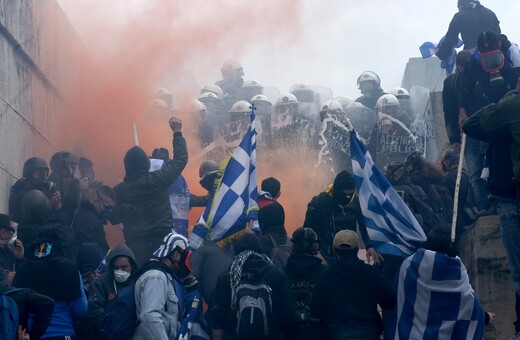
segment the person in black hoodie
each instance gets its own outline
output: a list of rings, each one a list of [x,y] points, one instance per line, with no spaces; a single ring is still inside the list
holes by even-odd
[[[317,320],[310,318],[310,306],[315,287],[321,274],[326,267],[319,258],[315,256],[318,252],[318,238],[316,234],[312,229],[303,227],[295,230],[291,238],[293,253],[289,258],[285,268],[285,272],[289,280],[296,302],[296,312],[291,334],[291,339],[299,340],[308,339],[317,339],[320,335]]]
[[[273,262],[273,264],[281,269],[285,266],[288,256],[284,258],[284,255],[281,255],[280,259],[275,260],[272,256],[274,247],[278,246],[281,251],[285,251],[285,245],[288,250],[290,247],[290,240],[284,225],[285,221],[285,214],[282,205],[277,202],[274,202],[259,209],[258,214],[258,220],[262,235],[259,239],[262,245],[263,251]],[[277,263],[277,261],[284,262],[284,263]]]
[[[287,278],[282,271],[273,266],[268,257],[262,253],[262,246],[256,235],[247,232],[237,243],[235,247],[236,256],[229,270],[223,273],[218,279],[215,294],[215,302],[211,308],[213,323],[213,340],[221,340],[226,333],[230,339],[281,339],[283,330],[291,324],[295,311],[295,301]],[[256,285],[263,284],[268,286],[271,293],[270,306],[266,307],[271,311],[267,316],[268,335],[258,334],[243,336],[237,335],[237,317],[238,307],[242,301],[237,301],[238,285],[249,284]]]
[[[59,233],[56,229],[47,229],[40,232],[40,239],[27,249],[30,255],[17,272],[13,281],[13,286],[20,288],[28,288],[54,299],[55,303],[50,323],[42,338],[54,337],[63,339],[67,337],[74,337],[73,321],[85,315],[87,311],[87,302],[80,274],[76,263],[64,257],[61,248]]]
[[[377,274],[377,270],[372,266],[366,264],[357,257],[358,249],[358,238],[356,232],[349,230],[342,230],[335,235],[333,243],[336,261],[322,273],[315,288],[311,303],[311,316],[319,319],[324,339],[366,339],[379,340],[383,327],[381,317],[378,311],[378,305],[383,309],[395,307],[395,297],[392,292],[390,284]]]
[[[182,121],[172,116],[169,121],[169,125],[173,133],[173,140],[174,158],[156,171],[150,172],[150,160],[144,150],[137,146],[132,147],[125,155],[124,162],[126,174],[123,182],[115,186],[116,203],[110,221],[114,224],[123,223],[126,243],[133,251],[138,264],[144,264],[161,243],[165,235],[171,232],[172,221],[173,221],[168,190],[172,183],[179,177],[188,161],[186,142],[182,134]]]
[[[88,312],[87,316],[96,327],[95,332],[99,332],[102,323],[104,310],[109,301],[113,300],[117,295],[118,291],[123,288],[135,284],[131,276],[138,268],[133,251],[123,243],[117,245],[111,250],[107,259],[107,265],[106,272],[98,276],[96,280],[92,282],[88,302]]]
[[[356,231],[358,225],[367,253],[367,258],[374,261],[377,265],[382,259],[382,256],[375,251],[368,234],[357,195],[355,193],[355,182],[353,174],[347,171],[342,171],[336,177],[332,186],[327,190],[312,198],[311,202],[308,204],[305,219],[303,226],[311,228],[315,231],[318,236],[318,240],[321,254],[326,261],[330,264],[334,259],[332,244],[334,236],[338,231],[346,229]]]

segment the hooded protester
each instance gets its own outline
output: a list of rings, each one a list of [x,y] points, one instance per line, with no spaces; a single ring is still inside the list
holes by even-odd
[[[262,253],[262,246],[255,234],[247,233],[240,238],[235,246],[235,252],[236,256],[228,271],[224,272],[218,279],[215,291],[215,301],[211,309],[213,316],[213,340],[221,340],[227,335],[226,339],[281,339],[283,330],[290,324],[295,312],[295,302],[286,276],[272,264],[268,257]],[[247,304],[253,300],[260,305]],[[255,316],[253,320],[249,318]]]
[[[264,179],[261,184],[261,189],[258,194],[258,203],[259,209],[266,205],[276,202],[279,197],[280,197],[281,193],[280,189],[281,187],[280,181],[273,177],[269,177]]]
[[[270,204],[266,205],[259,209],[258,214],[258,221],[262,235],[259,239],[262,245],[263,251],[271,260],[276,267],[283,270],[290,255],[290,239],[287,234],[287,231],[285,227],[285,213],[281,203],[275,202]]]
[[[358,225],[367,253],[367,258],[378,264],[382,258],[381,255],[377,253],[373,247],[368,234],[357,195],[355,193],[355,182],[354,175],[347,171],[342,171],[336,177],[331,188],[313,197],[308,205],[304,223],[304,227],[312,228],[318,236],[318,240],[321,254],[328,264],[333,262],[334,258],[332,244],[335,235],[338,231],[346,229],[356,231]]]
[[[501,33],[499,21],[494,12],[480,4],[478,0],[458,0],[458,8],[459,12],[455,14],[451,21],[443,43],[436,54],[437,57],[442,60],[448,57],[458,40],[459,32],[464,43],[464,50],[470,50],[475,48],[477,44],[477,38],[480,33],[486,31],[492,31],[497,34]]]
[[[73,326],[73,320],[78,319],[85,315],[87,311],[87,302],[80,274],[76,263],[63,257],[63,253],[58,233],[54,228],[40,232],[40,238],[28,250],[29,256],[17,272],[13,281],[13,286],[32,289],[55,300],[55,304],[49,326],[41,338],[59,338],[74,337],[75,333]]]
[[[312,229],[303,227],[295,230],[292,236],[292,247],[293,253],[289,258],[285,268],[285,272],[289,280],[296,302],[296,312],[294,322],[292,328],[292,335],[291,339],[299,340],[308,339],[316,339],[320,337],[318,323],[310,315],[310,307],[315,287],[321,274],[326,267],[320,258],[316,257],[319,249],[318,242],[318,236]]]
[[[36,293],[33,289],[18,289],[8,284],[7,271],[0,267],[0,295],[6,295],[13,299],[18,308],[18,316],[19,324],[23,330],[26,330],[31,339],[39,339],[45,332],[50,322],[52,313],[54,306],[54,301],[50,298],[44,295]],[[29,319],[31,319],[31,323],[29,328]]]
[[[134,284],[133,275],[138,267],[133,253],[129,247],[123,243],[117,245],[111,250],[107,259],[105,272],[98,276],[96,280],[92,282],[88,299],[89,305],[88,313],[87,317],[95,327],[93,331],[97,333],[96,339],[100,337],[100,331],[103,324],[103,317],[105,308],[110,301],[114,300],[117,296],[119,291]],[[93,333],[92,338],[95,338]]]
[[[117,185],[114,189],[116,196],[116,204],[111,219],[112,224],[123,223],[126,243],[134,252],[138,264],[145,263],[156,248],[160,245],[163,238],[172,230],[172,216],[168,191],[169,187],[179,177],[188,161],[186,143],[181,131],[182,121],[172,116],[169,122],[170,127],[173,132],[173,140],[174,158],[157,171],[150,172],[150,160],[144,150],[137,146],[132,147],[125,155],[124,162],[126,174],[123,182]]]
[[[9,199],[9,213],[13,220],[18,223],[21,223],[23,218],[22,204],[22,200],[26,193],[32,190],[40,190],[47,196],[51,203],[53,209],[56,210],[61,207],[61,197],[57,185],[53,182],[49,181],[49,168],[46,161],[39,157],[31,157],[24,164],[22,177],[11,187]]]
[[[378,275],[377,269],[365,263],[358,258],[358,240],[357,233],[351,230],[341,230],[334,236],[333,245],[336,261],[322,272],[314,291],[311,304],[311,316],[319,319],[324,339],[379,339],[383,328],[381,317],[378,310],[378,305],[384,309],[392,308],[395,304],[395,298],[392,293],[390,283]]]

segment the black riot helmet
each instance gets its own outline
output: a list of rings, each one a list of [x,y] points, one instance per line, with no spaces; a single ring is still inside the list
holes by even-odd
[[[24,219],[31,221],[41,221],[45,216],[51,210],[51,206],[49,200],[46,195],[42,192],[38,190],[31,190],[25,194],[22,200],[22,208]]]
[[[37,157],[32,157],[27,160],[24,164],[23,169],[23,177],[28,179],[32,179],[35,170],[40,169],[46,170],[48,175],[49,168],[46,162],[43,158]]]
[[[303,227],[295,230],[292,236],[291,241],[293,245],[294,252],[297,253],[316,254],[318,250],[318,237],[316,233],[312,228]]]

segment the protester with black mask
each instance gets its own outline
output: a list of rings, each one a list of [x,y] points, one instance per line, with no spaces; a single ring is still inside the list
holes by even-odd
[[[209,160],[202,163],[199,168],[200,185],[206,190],[208,191],[208,194],[203,196],[198,196],[190,193],[190,207],[206,207],[212,194],[214,193],[215,189],[215,181],[219,175],[217,163],[211,160]]]
[[[334,259],[332,244],[335,235],[338,231],[346,229],[356,231],[358,225],[364,243],[367,250],[367,259],[373,261],[377,264],[382,260],[382,256],[373,249],[366,227],[357,195],[355,193],[355,183],[354,176],[347,171],[342,171],[336,177],[333,184],[325,191],[314,197],[308,205],[304,223],[304,227],[312,228],[317,233],[318,237],[321,254],[328,263],[332,263]]]

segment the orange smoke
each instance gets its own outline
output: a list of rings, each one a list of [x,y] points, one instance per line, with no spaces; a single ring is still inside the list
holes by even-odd
[[[84,45],[70,50],[74,72],[71,82],[62,92],[68,106],[66,115],[56,128],[62,132],[59,148],[68,149],[93,160],[97,178],[113,186],[124,178],[123,158],[125,153],[133,144],[132,123],[136,123],[139,143],[149,155],[154,147],[166,147],[171,151],[171,135],[166,118],[158,121],[147,114],[152,94],[157,87],[167,87],[174,95],[174,106],[180,108],[195,99],[201,86],[218,81],[221,63],[229,57],[239,59],[255,46],[273,46],[298,41],[298,34],[301,30],[301,3],[287,0],[271,0],[259,2],[209,1],[144,1],[60,0],[60,4],[81,37]],[[308,162],[291,163],[291,152],[265,153],[258,159],[259,180],[272,175],[282,182],[282,196],[280,200],[286,211],[288,229],[293,230],[302,224],[308,200],[330,182],[330,178],[320,180],[312,177],[313,165]],[[185,113],[179,113],[184,122],[183,131],[188,143],[189,154],[193,156],[199,151],[197,138],[194,133],[196,124],[195,118]],[[198,167],[201,161],[192,158],[183,174],[193,193],[205,194],[198,182]],[[274,57],[262,55],[266,62],[275,63]],[[243,64],[247,77],[256,75]],[[111,237],[112,243],[119,237]]]

